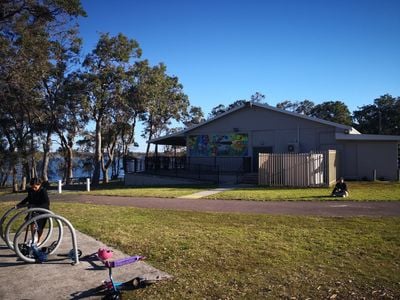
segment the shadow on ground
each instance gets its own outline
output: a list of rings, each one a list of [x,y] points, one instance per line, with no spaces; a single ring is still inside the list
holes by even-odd
[[[50,256],[48,261],[42,264],[36,263],[31,264],[20,261],[13,251],[8,248],[3,241],[0,245],[0,277],[5,279],[6,284],[0,285],[0,299],[81,299],[86,298],[95,299],[99,299],[105,295],[103,288],[102,282],[109,279],[108,274],[108,269],[94,255],[98,249],[106,247],[113,250],[113,260],[127,257],[127,255],[115,249],[109,247],[91,237],[77,231],[78,248],[82,251],[82,256],[79,264],[72,266],[72,260],[67,256],[72,247],[72,240],[68,230],[64,230],[64,235],[61,246],[54,255]],[[158,270],[143,261],[138,262],[113,269],[113,276],[116,281],[124,282],[128,282],[137,277],[145,278],[151,282],[171,278],[169,274]]]

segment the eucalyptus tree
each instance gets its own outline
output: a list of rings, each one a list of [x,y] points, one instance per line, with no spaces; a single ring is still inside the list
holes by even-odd
[[[71,68],[76,68],[79,61],[79,57],[81,42],[76,28],[72,27],[63,34],[59,39],[51,41],[50,54],[50,70],[42,80],[41,88],[43,95],[41,108],[43,115],[43,119],[41,120],[42,132],[44,136],[43,141],[43,161],[41,173],[44,180],[48,180],[48,170],[49,158],[52,142],[52,136],[55,132],[60,139],[61,145],[64,150],[64,154],[66,170],[65,172],[67,181],[72,177],[72,148],[74,139],[76,135],[82,128],[87,120],[82,112],[84,108],[85,99],[83,86],[76,72],[71,72]]]
[[[32,158],[36,150],[35,137],[41,119],[41,97],[40,86],[42,78],[45,77],[50,68],[49,55],[52,40],[56,39],[58,34],[63,31],[72,19],[85,14],[79,1],[55,0],[44,1],[38,0],[16,0],[10,1],[4,0],[0,4],[0,97],[3,101],[0,112],[0,125],[4,130],[7,141],[7,151],[11,154],[8,156],[13,176],[13,188],[17,190],[16,173],[16,165],[21,159],[25,159],[29,150]]]
[[[60,142],[61,148],[65,163],[65,168],[63,174],[64,179],[68,184],[73,176],[73,162],[74,152],[73,148],[75,144],[76,137],[84,132],[85,126],[89,121],[88,115],[89,111],[86,94],[86,87],[84,82],[78,72],[74,72],[65,77],[58,95],[54,111],[52,111],[52,118],[54,130],[58,137]]]
[[[144,125],[142,136],[147,139],[150,140],[166,131],[172,120],[181,121],[182,117],[186,114],[189,103],[188,97],[183,92],[183,86],[179,82],[178,78],[174,76],[170,76],[166,74],[166,66],[162,63],[159,64],[153,67],[148,66],[146,61],[142,67],[140,77],[140,84],[138,84],[137,90],[138,94],[145,103],[145,113],[141,115],[141,119]],[[147,157],[151,146],[148,142],[146,150],[146,155]]]
[[[276,104],[276,107],[280,109],[289,111],[293,112],[295,111],[296,103],[289,100],[285,100]]]
[[[102,127],[106,117],[115,114],[115,107],[120,108],[120,103],[125,102],[125,91],[126,85],[132,70],[131,58],[139,58],[141,55],[141,50],[138,43],[134,39],[129,39],[121,33],[113,37],[106,33],[101,35],[95,49],[89,54],[86,57],[83,64],[84,69],[84,76],[87,88],[88,101],[91,113],[91,118],[95,124],[95,140],[94,169],[92,181],[94,185],[99,184],[101,165],[103,159],[102,134]]]
[[[266,102],[262,102],[265,100],[265,95],[264,95],[259,92],[257,92],[252,95],[251,95],[249,100],[245,99],[240,99],[235,101],[227,106],[220,104],[213,108],[211,112],[209,113],[208,118],[209,119],[217,116],[230,110],[244,105],[248,102],[254,103],[267,104]]]
[[[182,121],[185,126],[185,127],[189,127],[200,124],[200,123],[205,122],[204,114],[200,106],[190,106],[190,107],[186,114],[183,115],[183,119]]]
[[[315,105],[314,102],[306,99],[305,100],[298,102],[295,109],[295,112],[301,114],[308,116],[310,116]]]
[[[363,133],[372,134],[379,134],[400,135],[400,97],[394,97],[388,94],[386,94],[375,99],[373,104],[365,105],[353,112],[354,127]]]
[[[322,119],[328,121],[339,123],[345,125],[351,125],[352,121],[351,114],[347,106],[344,102],[340,101],[327,101],[320,104],[314,106],[311,111],[311,116]]]
[[[308,116],[310,116],[314,107],[314,102],[311,101],[307,99],[299,102],[297,101],[293,102],[289,100],[286,100],[281,102],[276,105],[277,108],[294,112]]]

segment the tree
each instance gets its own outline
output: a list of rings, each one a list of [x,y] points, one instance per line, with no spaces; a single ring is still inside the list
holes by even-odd
[[[34,0],[27,1],[17,0],[14,1],[1,1],[0,6],[0,54],[0,98],[4,100],[0,113],[1,125],[6,136],[10,169],[13,173],[13,188],[17,190],[16,173],[16,164],[20,161],[27,165],[27,157],[30,156],[32,160],[31,165],[32,171],[34,171],[35,158],[34,157],[37,146],[37,130],[41,131],[40,121],[42,117],[40,84],[42,79],[50,70],[50,55],[52,41],[56,40],[66,29],[73,18],[85,15],[79,0],[44,1]]]
[[[400,97],[396,98],[388,94],[386,94],[374,100],[374,104],[370,105],[365,105],[353,112],[354,127],[362,133],[371,134],[379,134],[400,135]]]
[[[211,112],[209,114],[208,119],[215,117],[227,111],[227,108],[222,104],[217,105],[216,107],[212,108]]]
[[[51,41],[50,54],[50,69],[47,75],[42,79],[42,88],[43,94],[41,108],[43,112],[44,116],[40,123],[44,134],[43,150],[42,179],[48,180],[47,172],[49,161],[49,155],[51,147],[51,138],[53,133],[57,133],[61,141],[61,144],[64,149],[65,165],[67,169],[65,173],[67,184],[72,176],[72,152],[73,140],[79,130],[85,123],[86,119],[81,112],[84,102],[82,86],[77,79],[76,73],[68,74],[70,69],[79,62],[78,56],[80,52],[81,40],[77,35],[77,28],[70,28],[60,39]]]
[[[280,109],[294,112],[295,110],[296,104],[297,102],[294,103],[289,100],[285,100],[285,101],[280,102],[276,104],[276,107]]]
[[[81,77],[81,74],[77,72],[73,72],[65,77],[60,85],[60,89],[57,94],[57,100],[53,102],[54,110],[51,110],[51,117],[54,130],[60,140],[61,148],[65,163],[64,165],[65,169],[62,176],[68,185],[73,175],[73,159],[74,153],[73,149],[76,137],[80,134],[83,134],[84,127],[89,122],[88,115],[89,113],[87,99],[85,93],[85,84]]]
[[[191,126],[199,124],[205,121],[204,116],[204,114],[200,106],[191,106],[188,112],[183,117],[183,123],[185,126],[186,127],[191,127]]]
[[[60,22],[63,20],[63,16],[67,15],[72,17],[83,16],[87,16],[81,5],[80,0],[47,0],[49,1],[32,0],[28,1],[24,0],[3,0],[0,4],[0,24],[4,24],[6,26],[11,23],[17,18],[23,17],[29,19],[30,23],[49,23],[57,21]]]
[[[101,166],[103,157],[102,152],[102,129],[106,116],[114,115],[115,111],[121,107],[121,103],[125,101],[124,93],[126,84],[130,73],[132,72],[130,62],[130,58],[139,58],[141,55],[141,50],[137,41],[128,38],[122,34],[112,37],[108,34],[101,34],[98,42],[94,50],[86,56],[83,65],[85,69],[85,78],[92,120],[95,122],[95,142],[94,169],[92,182],[95,186],[99,183]]]
[[[317,105],[312,108],[311,112],[311,116],[322,119],[328,121],[334,122],[345,125],[350,125],[352,124],[350,112],[348,108],[343,102],[339,101],[328,101]]]
[[[232,103],[227,107],[226,107],[222,104],[220,104],[212,109],[211,113],[208,115],[208,119],[215,117],[219,115],[235,108],[238,107],[245,105],[246,102],[257,103],[266,104],[268,103],[264,103],[260,102],[265,99],[265,95],[262,94],[258,92],[256,92],[256,93],[250,96],[250,100],[243,99],[237,100]]]
[[[281,102],[276,105],[277,108],[290,111],[309,116],[311,115],[311,112],[314,107],[314,103],[312,101],[306,100],[299,102],[298,101],[294,102],[293,102],[289,100],[286,100]]]
[[[250,102],[255,103],[260,103],[267,104],[263,102],[261,102],[265,100],[265,95],[262,94],[258,92],[257,92],[250,97]]]
[[[308,116],[310,116],[315,105],[314,102],[311,101],[306,99],[296,104],[295,112],[301,114]]]
[[[140,80],[137,86],[137,93],[145,104],[145,112],[141,115],[141,119],[144,125],[142,136],[149,140],[166,132],[172,120],[180,121],[187,112],[189,104],[188,98],[183,92],[183,86],[179,83],[179,79],[174,76],[170,76],[166,74],[166,66],[161,63],[153,67],[148,66],[147,62],[143,62],[139,76]],[[148,143],[146,151],[147,158],[150,148],[150,144]]]

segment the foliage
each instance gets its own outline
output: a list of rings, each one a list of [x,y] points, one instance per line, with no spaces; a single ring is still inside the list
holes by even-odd
[[[204,114],[200,106],[191,106],[189,110],[183,117],[183,124],[187,127],[191,127],[191,126],[199,124],[205,121]]]
[[[352,121],[350,112],[346,104],[341,101],[328,101],[314,106],[311,110],[310,116],[322,119],[328,121],[334,122],[345,125],[351,125]]]
[[[95,123],[95,146],[94,163],[93,184],[99,184],[100,170],[103,160],[102,131],[105,123],[110,120],[117,120],[126,114],[126,105],[125,90],[129,77],[132,72],[130,62],[131,58],[139,58],[141,55],[141,50],[137,41],[128,38],[122,34],[112,37],[108,34],[101,34],[98,43],[91,53],[87,55],[83,63],[85,70],[83,77],[85,81],[89,107],[91,114],[91,118]]]
[[[361,132],[367,134],[379,134],[400,135],[400,97],[395,98],[388,94],[386,94],[374,100],[374,104],[370,105],[365,105],[359,108],[359,110],[354,111],[354,127]]]
[[[35,161],[34,157],[37,147],[36,135],[42,131],[43,111],[41,106],[43,97],[42,82],[51,71],[51,62],[54,58],[54,44],[62,38],[70,26],[70,21],[78,16],[86,15],[78,1],[15,1],[2,1],[0,5],[0,55],[0,97],[3,101],[0,111],[0,124],[1,130],[7,140],[8,164],[13,173],[13,181],[14,189],[17,189],[15,166],[20,159],[24,164],[28,164],[27,157],[31,157],[31,169],[34,170]]]
[[[311,116],[312,112],[312,110],[315,105],[313,101],[307,100],[293,102],[289,100],[286,100],[281,102],[276,105],[277,108],[294,112],[308,116]]]
[[[212,109],[210,115],[209,113],[208,119],[215,117],[219,115],[235,108],[243,106],[246,102],[257,103],[262,103],[263,100],[264,102],[265,97],[266,96],[258,92],[257,92],[251,96],[249,100],[241,99],[243,100],[237,100],[231,104],[227,107],[224,106],[226,105],[220,104]]]
[[[144,112],[141,116],[144,126],[144,130],[142,136],[150,140],[155,136],[159,136],[166,131],[172,120],[180,121],[187,114],[187,110],[189,106],[189,101],[187,95],[183,93],[183,86],[179,82],[178,78],[174,76],[170,76],[166,74],[166,66],[161,63],[153,67],[149,66],[147,61],[143,61],[140,65],[137,75],[140,83],[136,88],[136,92],[139,96],[146,104],[146,108]],[[148,156],[150,144],[147,144],[146,154]]]

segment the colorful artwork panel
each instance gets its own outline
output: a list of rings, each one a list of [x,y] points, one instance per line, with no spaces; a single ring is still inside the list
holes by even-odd
[[[235,134],[219,135],[204,135],[188,136],[188,152],[190,156],[200,156],[204,157],[213,156],[248,156],[248,134]]]

